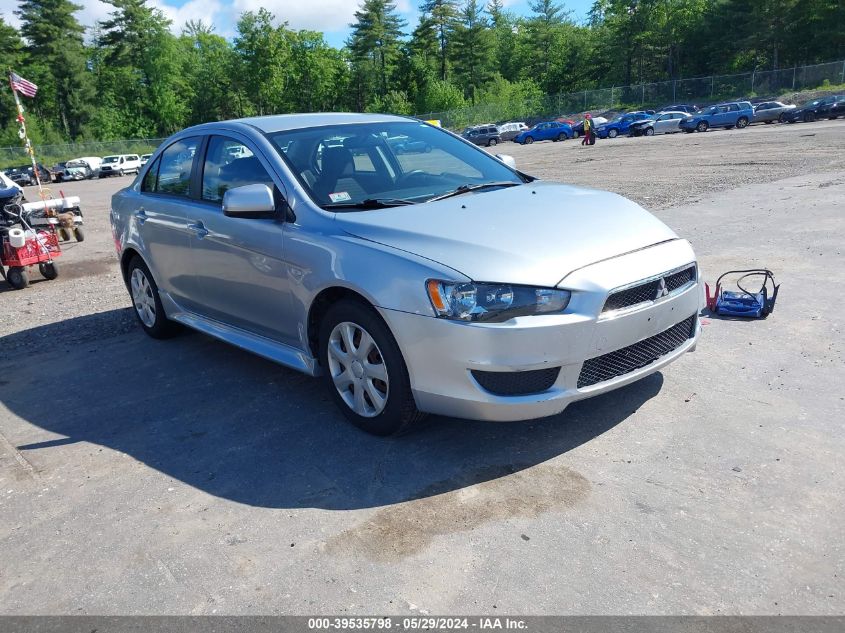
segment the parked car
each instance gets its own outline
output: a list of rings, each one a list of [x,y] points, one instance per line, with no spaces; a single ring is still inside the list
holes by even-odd
[[[21,186],[16,183],[8,176],[2,171],[0,171],[0,189],[16,189],[22,192]]]
[[[50,169],[51,177],[52,181],[58,183],[64,181],[64,171],[66,162],[58,162]]]
[[[535,142],[544,140],[561,141],[573,138],[574,134],[571,126],[567,124],[554,121],[542,122],[527,130],[522,131],[513,138],[514,141],[521,144],[531,144]]]
[[[621,134],[628,134],[630,127],[634,122],[646,120],[652,117],[646,112],[633,112],[625,114],[619,116],[606,124],[600,125],[596,128],[596,133],[599,138],[615,138]]]
[[[812,122],[820,118],[835,118],[839,116],[845,115],[845,96],[841,95],[835,95],[816,99],[807,102],[785,114],[784,118],[787,123],[794,123],[799,121],[808,122]]]
[[[67,162],[65,166],[64,180],[71,180],[76,181],[94,178],[98,176],[100,167],[102,160],[98,157],[80,157]]]
[[[633,136],[651,136],[655,134],[664,134],[681,132],[679,125],[681,121],[690,117],[691,115],[683,111],[673,112],[669,111],[656,114],[651,118],[634,122],[630,125],[629,134]]]
[[[785,122],[786,118],[786,113],[790,110],[795,109],[796,105],[789,105],[774,101],[762,102],[754,106],[753,123],[763,122],[769,124],[776,122]]]
[[[664,107],[660,109],[655,113],[659,114],[665,112],[684,112],[689,114],[693,114],[698,111],[698,107],[694,105],[682,104],[673,105]]]
[[[128,173],[138,173],[141,167],[140,156],[133,154],[117,155],[104,157],[101,164],[98,178],[114,176],[122,176]]]
[[[178,322],[323,380],[332,398],[352,423],[379,436],[401,432],[427,413],[488,420],[521,420],[560,413],[570,402],[615,389],[656,371],[697,345],[702,294],[695,256],[689,244],[647,211],[615,194],[538,181],[517,171],[510,156],[494,157],[443,130],[404,117],[356,114],[270,116],[205,124],[181,131],[163,143],[133,184],[112,196],[110,218],[122,272],[140,326],[153,337],[166,337]],[[387,139],[399,135],[430,146],[444,158],[438,162],[418,153],[393,162]],[[229,161],[226,148],[243,146],[250,155]]]
[[[512,141],[516,135],[525,130],[530,129],[525,122],[508,122],[500,125],[498,127],[499,134],[502,141]]]
[[[36,185],[37,181],[35,174],[33,170],[32,164],[28,164],[17,167],[10,168],[5,170],[6,175],[15,183],[22,187]],[[38,176],[42,184],[50,184],[52,180],[50,171],[45,166],[40,163],[36,163],[38,171]]]
[[[722,127],[728,129],[735,127],[741,129],[745,127],[752,121],[754,112],[750,102],[744,101],[740,102],[733,102],[715,105],[702,109],[690,117],[680,122],[680,128],[684,131],[690,133],[697,131],[704,132],[711,128]]]
[[[582,119],[573,126],[572,125],[573,133],[573,137],[577,139],[584,134],[584,120]],[[599,116],[594,116],[596,117],[591,117],[592,123],[594,127],[597,127],[604,124],[608,122],[607,118]]]
[[[476,145],[485,146],[493,146],[498,144],[502,140],[497,127],[493,124],[471,128],[465,131],[463,137]]]
[[[145,165],[148,161],[151,158],[152,154],[144,154],[140,156],[140,160],[141,166]]]

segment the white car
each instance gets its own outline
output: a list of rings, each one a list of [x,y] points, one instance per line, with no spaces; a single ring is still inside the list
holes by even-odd
[[[63,175],[63,180],[67,181],[88,179],[93,178],[98,176],[102,159],[98,157],[82,157],[67,161]]]
[[[141,160],[139,155],[133,154],[115,155],[104,157],[100,167],[99,178],[110,176],[121,176],[128,173],[138,173],[141,167]]]

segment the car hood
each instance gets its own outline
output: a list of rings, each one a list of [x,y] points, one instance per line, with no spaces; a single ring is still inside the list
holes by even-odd
[[[535,182],[520,186],[459,196],[431,203],[378,210],[336,214],[336,220],[344,231],[354,236],[399,249],[437,262],[461,273],[474,280],[553,287],[573,271],[590,264],[677,238],[675,233],[655,217],[636,204],[615,194],[553,183]]]

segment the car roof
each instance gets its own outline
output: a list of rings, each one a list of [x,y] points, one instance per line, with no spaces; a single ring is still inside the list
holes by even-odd
[[[292,114],[251,117],[227,121],[231,123],[237,122],[253,126],[266,133],[276,132],[330,125],[395,122],[406,122],[414,120],[409,118],[391,115],[377,114],[341,113],[308,113],[306,114]]]

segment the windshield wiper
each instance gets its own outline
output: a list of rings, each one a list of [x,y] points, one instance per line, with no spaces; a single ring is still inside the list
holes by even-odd
[[[498,182],[493,182],[473,184],[464,184],[451,191],[433,197],[428,199],[427,202],[431,202],[440,200],[470,192],[488,188],[517,186],[523,184],[511,181],[500,181]]]
[[[349,202],[329,203],[320,206],[325,209],[378,209],[417,204],[413,200],[398,198],[369,198],[358,202]]]

